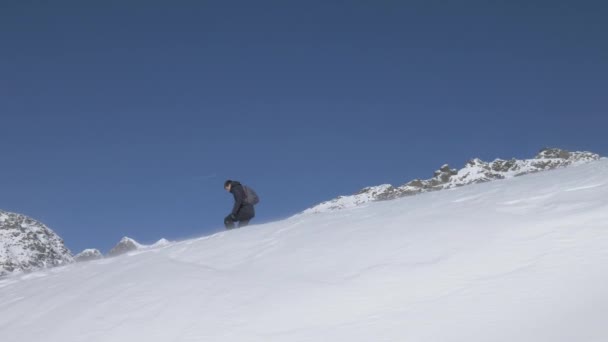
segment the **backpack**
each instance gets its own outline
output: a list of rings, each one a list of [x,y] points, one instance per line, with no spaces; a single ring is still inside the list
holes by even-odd
[[[247,203],[253,205],[255,205],[259,203],[259,198],[256,192],[251,188],[243,185],[243,188],[246,196],[245,201]]]

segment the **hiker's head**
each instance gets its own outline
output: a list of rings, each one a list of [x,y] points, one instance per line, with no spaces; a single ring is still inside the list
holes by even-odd
[[[226,191],[230,191],[232,186],[232,181],[230,180],[226,180],[224,184],[224,188]]]

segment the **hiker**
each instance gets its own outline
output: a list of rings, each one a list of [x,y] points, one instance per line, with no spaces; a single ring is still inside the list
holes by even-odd
[[[224,222],[226,229],[231,229],[235,228],[235,223],[238,222],[238,228],[246,226],[255,215],[254,205],[258,203],[259,201],[257,194],[252,189],[242,185],[241,183],[237,181],[227,180],[224,184],[224,189],[233,194],[235,202],[231,213],[224,220]]]

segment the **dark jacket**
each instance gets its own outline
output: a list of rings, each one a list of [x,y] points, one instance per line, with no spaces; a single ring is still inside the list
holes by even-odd
[[[231,214],[233,215],[239,220],[249,220],[255,216],[254,206],[246,202],[246,194],[244,189],[241,183],[234,180],[231,184],[231,188],[230,192],[233,194],[235,202]]]

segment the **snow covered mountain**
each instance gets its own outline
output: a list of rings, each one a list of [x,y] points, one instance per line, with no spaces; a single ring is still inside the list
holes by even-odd
[[[83,262],[100,259],[103,258],[103,254],[97,249],[85,249],[74,257],[74,261],[79,262]]]
[[[209,341],[346,341],[537,342],[608,341],[606,322],[608,315],[608,199],[608,160],[602,160],[557,170],[386,201],[373,202],[361,207],[298,217],[132,252],[121,256],[0,278],[0,327],[2,341],[38,342]]]
[[[112,257],[135,251],[162,247],[170,244],[170,241],[162,238],[155,243],[151,245],[146,245],[142,244],[131,238],[127,237],[123,237],[118,244],[113,247],[108,253],[108,257]]]
[[[119,241],[120,242],[116,245],[108,252],[108,256],[112,257],[127,253],[128,252],[134,251],[142,247],[143,246],[136,241],[135,240],[128,237],[124,237]]]
[[[62,239],[49,228],[43,224],[33,219],[23,215],[0,210],[0,276],[17,271],[30,271],[39,268],[49,267],[67,264],[73,261],[72,253],[65,247]]]
[[[103,254],[97,249],[86,249],[74,257],[60,237],[44,224],[26,216],[0,210],[0,276],[4,276],[14,272],[30,272],[42,268],[60,266],[75,262],[82,262],[103,259]],[[167,239],[161,239],[153,245],[143,245],[128,237],[124,237],[107,255],[111,257],[134,251],[163,247],[170,243]]]
[[[387,200],[414,195],[426,192],[452,188],[495,180],[515,177],[536,172],[585,163],[600,159],[599,155],[589,152],[570,152],[559,149],[542,149],[534,159],[522,160],[513,159],[509,160],[496,159],[492,162],[485,162],[479,159],[472,159],[460,170],[452,169],[446,164],[436,171],[431,179],[425,180],[416,179],[398,187],[387,184],[365,188],[350,196],[341,196],[335,199],[321,203],[303,212],[304,213],[315,213],[331,211],[349,208],[374,201]]]

